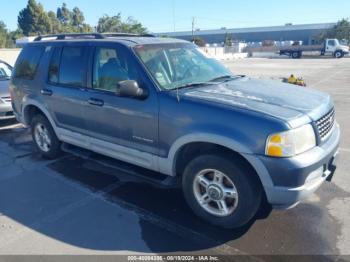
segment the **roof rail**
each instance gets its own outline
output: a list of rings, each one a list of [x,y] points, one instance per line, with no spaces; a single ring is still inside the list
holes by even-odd
[[[68,38],[73,38],[71,39],[78,38],[87,38],[102,39],[104,38],[102,34],[96,33],[71,33],[67,34],[59,34],[41,35],[34,39],[34,41],[41,41],[45,39],[46,38],[57,38],[54,40],[64,40]]]
[[[155,35],[149,34],[140,34],[124,33],[103,33],[100,35],[102,35],[107,38],[108,37],[155,37]]]
[[[155,37],[154,35],[150,34],[141,34],[121,33],[69,33],[65,34],[57,34],[41,35],[35,38],[34,41],[42,41],[46,39],[55,38],[54,40],[65,40],[70,38],[71,39],[99,39],[104,39],[110,37]]]

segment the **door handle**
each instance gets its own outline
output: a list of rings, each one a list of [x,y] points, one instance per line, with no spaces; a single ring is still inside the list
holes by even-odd
[[[101,108],[104,104],[104,101],[99,99],[91,98],[89,100],[88,98],[88,103],[95,106],[100,106]]]
[[[42,89],[41,92],[42,95],[48,96],[52,96],[53,92],[52,90],[46,89]]]

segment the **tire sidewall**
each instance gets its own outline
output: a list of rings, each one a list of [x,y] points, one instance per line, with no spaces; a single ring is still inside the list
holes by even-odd
[[[210,155],[205,155],[196,158],[189,163],[184,172],[182,183],[185,199],[190,206],[198,216],[212,224],[221,226],[227,228],[234,228],[239,227],[249,222],[256,213],[261,203],[261,188],[253,174],[241,166],[233,163],[232,159],[220,156]],[[235,210],[232,214],[225,217],[221,217],[210,214],[202,208],[196,199],[193,190],[193,185],[196,174],[205,169],[215,169],[221,171],[231,179],[237,189],[238,195],[238,204]]]
[[[35,116],[34,116],[32,121],[31,124],[31,128],[32,138],[35,146],[38,152],[44,157],[50,159],[56,158],[61,152],[60,147],[60,142],[57,137],[51,125],[51,124],[46,117],[40,114]],[[42,151],[40,147],[38,145],[35,138],[35,128],[38,124],[42,124],[47,130],[51,141],[51,146],[49,151],[47,152]]]
[[[298,52],[293,52],[292,54],[292,58],[295,59],[299,58],[300,56]]]
[[[338,59],[343,57],[343,55],[342,51],[337,51],[334,53],[334,57]],[[339,55],[340,56],[337,55],[338,53]]]

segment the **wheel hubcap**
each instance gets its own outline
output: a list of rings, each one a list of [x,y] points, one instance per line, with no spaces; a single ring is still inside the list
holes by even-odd
[[[35,141],[38,146],[43,152],[47,152],[50,150],[51,146],[51,141],[47,128],[42,124],[40,123],[36,125],[34,131],[34,135]]]
[[[218,170],[212,169],[207,169],[199,172],[195,177],[193,185],[194,194],[197,201],[203,209],[213,215],[223,217],[232,214],[235,210],[238,204],[238,194],[235,186],[231,179],[226,175]]]

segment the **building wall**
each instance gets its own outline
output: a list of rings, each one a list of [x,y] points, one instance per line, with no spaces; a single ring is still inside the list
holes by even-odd
[[[231,34],[234,40],[249,42],[263,42],[264,40],[283,41],[303,41],[304,44],[312,44],[316,36],[325,30],[335,25],[331,23],[329,24],[320,24],[298,25],[268,27],[265,27],[234,29],[208,30],[196,31],[195,30],[194,35],[204,39],[206,43],[211,44],[215,43],[219,44],[224,42],[227,34]],[[159,34],[160,35],[165,35],[190,41],[192,40],[192,32],[178,32]]]
[[[21,50],[22,49],[0,49],[0,60],[2,60],[13,66],[14,65],[19,54]]]
[[[297,41],[303,41],[304,44],[312,44],[312,40],[314,39],[316,35],[320,33],[323,30],[299,30],[297,31],[282,31],[266,32],[262,32],[240,33],[232,34],[233,40],[248,42],[261,42],[265,40],[284,41],[290,40]],[[221,34],[204,34],[197,36],[205,40],[206,43],[210,44],[217,43],[221,43],[225,41],[226,33]],[[190,41],[192,40],[192,36],[178,36],[175,38],[178,38]]]

